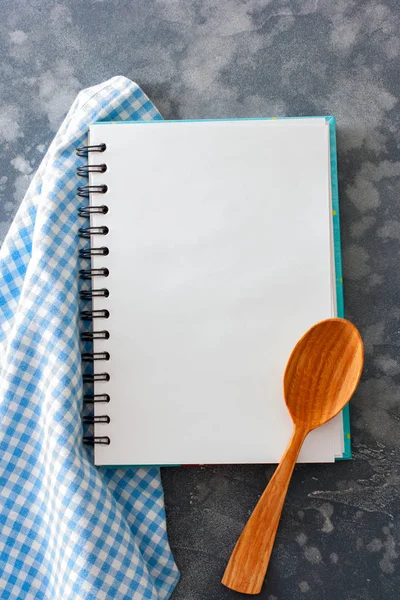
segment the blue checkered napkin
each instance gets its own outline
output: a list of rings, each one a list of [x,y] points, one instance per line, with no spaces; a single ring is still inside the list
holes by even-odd
[[[90,452],[82,445],[82,383],[79,340],[78,307],[78,233],[79,228],[76,167],[83,162],[75,156],[75,149],[86,142],[89,123],[97,120],[160,119],[159,113],[141,90],[132,82],[122,77],[116,77],[103,84],[81,92],[71,108],[32,182],[0,252],[0,449],[0,595],[3,600],[142,599],[160,600],[169,597],[179,577],[167,541],[162,488],[158,470],[154,468],[118,470],[95,469]]]

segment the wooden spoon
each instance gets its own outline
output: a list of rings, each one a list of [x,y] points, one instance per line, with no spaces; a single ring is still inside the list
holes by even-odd
[[[343,319],[329,319],[315,325],[299,340],[290,357],[284,375],[284,394],[286,403],[294,424],[294,432],[288,447],[278,467],[250,517],[233,551],[222,580],[223,584],[231,589],[242,593],[255,594],[260,593],[269,562],[286,494],[299,452],[308,433],[336,416],[348,402],[356,389],[363,367],[363,345],[358,329],[348,321]]]

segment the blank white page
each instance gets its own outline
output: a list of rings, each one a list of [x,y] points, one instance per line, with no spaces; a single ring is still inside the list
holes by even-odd
[[[107,237],[93,236],[93,246],[106,245],[110,251],[108,256],[94,257],[92,267],[107,267],[110,273],[107,279],[96,278],[94,287],[108,287],[110,297],[94,299],[94,307],[110,310],[109,320],[95,320],[96,329],[110,330],[110,339],[95,342],[95,351],[109,351],[111,359],[106,363],[95,362],[96,372],[109,371],[111,381],[96,384],[96,393],[108,393],[111,399],[108,405],[95,404],[96,415],[109,414],[110,424],[96,425],[96,435],[109,435],[111,444],[94,448],[96,465],[135,465],[279,462],[293,428],[283,399],[282,380],[285,364],[298,338],[313,324],[333,314],[329,156],[329,129],[324,119],[271,121],[265,120],[96,124],[90,128],[90,144],[107,143],[104,154],[90,153],[91,164],[107,163],[107,172],[92,175],[89,183],[109,186],[105,196],[92,195],[92,204],[106,203],[109,213],[92,217],[92,225],[108,225]],[[308,436],[299,460],[310,462],[334,461],[335,448],[340,447],[341,428],[332,422]]]

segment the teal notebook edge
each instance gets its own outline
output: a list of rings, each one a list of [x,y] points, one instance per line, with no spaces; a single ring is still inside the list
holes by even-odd
[[[336,290],[337,312],[338,317],[344,318],[344,300],[343,283],[342,262],[341,243],[340,222],[339,203],[338,180],[337,157],[336,128],[336,119],[333,117],[325,117],[329,125],[330,143],[330,159],[331,181],[332,207],[335,270],[336,284]],[[348,403],[342,411],[344,438],[344,451],[342,456],[336,460],[349,460],[352,458],[350,421],[350,409]]]
[[[198,119],[176,120],[164,120],[161,118],[153,120],[143,121],[100,121],[95,124],[124,124],[128,123],[143,124],[154,123],[155,121],[159,123],[184,122],[192,122],[237,121],[284,120],[319,118],[323,118],[328,123],[329,129],[330,151],[330,164],[331,186],[334,253],[336,288],[337,316],[344,319],[344,303],[342,261],[339,205],[338,177],[337,158],[336,127],[336,119],[332,116],[305,116],[303,117],[278,117],[252,118],[244,119],[240,118],[224,119]],[[336,460],[350,460],[352,457],[351,442],[350,419],[350,409],[348,403],[342,411],[344,439],[344,451],[341,457],[334,458]],[[109,465],[101,468],[107,468],[140,467],[139,465]],[[179,465],[142,465],[146,467],[162,466],[164,467],[171,466],[181,466]]]

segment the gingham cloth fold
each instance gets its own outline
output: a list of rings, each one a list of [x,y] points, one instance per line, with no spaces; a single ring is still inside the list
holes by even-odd
[[[163,496],[159,472],[157,468],[108,470],[94,468],[90,452],[82,445],[82,381],[79,340],[78,299],[78,232],[79,224],[76,167],[83,162],[75,154],[76,147],[86,143],[89,123],[98,120],[122,120],[161,119],[160,114],[139,87],[124,77],[115,77],[105,83],[85,90],[78,95],[49,149],[30,186],[0,252],[0,545],[0,597],[4,600],[143,599],[160,600],[169,598],[179,577],[167,540]]]

